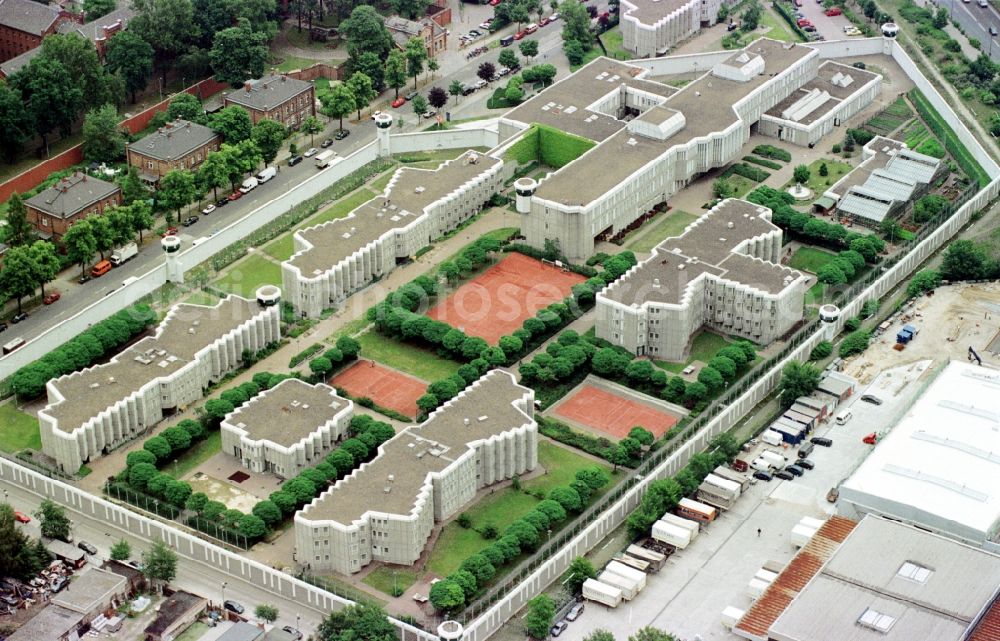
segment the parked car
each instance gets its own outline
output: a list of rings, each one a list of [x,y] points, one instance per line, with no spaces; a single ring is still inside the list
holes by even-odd
[[[569,621],[575,621],[583,612],[585,608],[585,604],[581,602],[574,605],[566,615],[565,619]]]
[[[553,22],[558,20],[559,18],[559,14],[557,13],[553,13],[548,18],[550,22]]]
[[[0,322],[0,332],[6,331],[8,327],[7,323],[5,322]]]
[[[803,475],[804,471],[802,467],[798,465],[794,464],[786,467],[785,470],[797,477]]]
[[[774,473],[774,477],[784,480],[794,480],[795,477],[789,472],[786,470],[779,470]]]
[[[870,394],[866,394],[861,396],[861,400],[868,403],[875,405],[880,405],[884,402],[880,398]]]
[[[996,27],[995,26],[991,26],[990,25],[989,30],[991,36],[996,36],[998,35],[998,31]]]
[[[825,447],[831,447],[833,443],[832,439],[825,437],[814,437],[809,440],[813,444]]]
[[[338,129],[333,137],[338,141],[343,140],[350,135],[350,130],[344,129]]]
[[[411,101],[419,94],[415,91],[411,91],[407,93],[404,97],[406,101]]]
[[[541,19],[538,23],[539,27],[543,27],[549,24],[550,22],[550,18],[546,17]]]
[[[210,214],[216,210],[216,205],[212,204],[209,204],[206,208],[202,210],[202,214],[206,215]]]
[[[242,614],[245,610],[244,606],[238,602],[231,600],[226,600],[224,603],[224,609],[228,610],[237,614]]]
[[[797,21],[798,26],[801,27],[811,26],[812,24],[810,20],[803,18]]]
[[[54,593],[58,593],[66,587],[68,583],[68,577],[60,576],[53,579],[52,580],[49,586],[50,590]]]
[[[12,317],[11,322],[12,324],[16,324],[27,319],[29,315],[25,312],[20,312]]]
[[[484,21],[477,26],[485,31],[489,31],[491,29],[492,23],[489,21]]]
[[[31,518],[23,513],[19,511],[15,511],[14,516],[15,520],[21,523],[25,524],[30,522]]]
[[[183,221],[183,226],[187,227],[191,226],[197,222],[198,222],[199,218],[198,216],[190,216]]]
[[[769,472],[763,471],[758,470],[753,473],[753,477],[759,480],[768,482],[772,480],[772,476]]]
[[[476,89],[480,89],[486,86],[488,83],[484,80],[480,79],[475,83],[475,87]]]
[[[165,238],[165,237],[177,235],[178,231],[177,228],[173,227],[168,227],[160,236]]]
[[[228,197],[225,197],[215,202],[215,204],[217,208],[226,206],[229,202]]]
[[[424,118],[434,118],[437,114],[436,110],[430,109],[421,116]]]
[[[403,106],[406,102],[405,98],[402,96],[395,98],[391,104],[392,108],[398,108]]]
[[[377,117],[383,113],[381,110],[378,110],[373,112],[370,116],[371,120],[373,120],[374,121]]]
[[[520,40],[524,38],[527,34],[526,31],[523,30],[518,32],[514,35],[514,39],[516,40]]]
[[[315,147],[311,147],[302,155],[307,158],[314,156],[318,151]]]
[[[568,627],[568,624],[564,621],[560,621],[553,625],[550,631],[550,635],[553,637],[557,637],[563,633]]]
[[[240,199],[243,195],[242,191],[237,190],[228,196],[228,200],[230,201],[234,201]]]
[[[298,155],[294,155],[289,158],[288,162],[288,166],[294,166],[302,162],[304,156]]]
[[[825,11],[825,15],[830,17],[842,15],[842,10],[838,7],[832,7]]]
[[[321,144],[321,148],[326,148],[330,147],[333,143],[333,139],[331,138],[326,138]]]
[[[803,469],[810,470],[814,470],[815,466],[814,462],[809,459],[801,459],[795,464]]]
[[[81,541],[78,543],[78,547],[85,552],[90,555],[96,555],[98,552],[97,548],[93,545],[85,541]]]
[[[802,30],[808,33],[815,33],[816,31],[816,27],[810,24],[802,27]]]
[[[61,293],[53,291],[55,292],[51,292],[44,297],[43,302],[44,305],[49,305],[58,301],[61,297]]]
[[[285,626],[281,629],[290,635],[297,641],[303,638],[303,633],[295,628],[291,626]]]
[[[538,25],[535,23],[530,23],[525,29],[525,33],[527,34],[531,34],[535,33],[538,29]]]

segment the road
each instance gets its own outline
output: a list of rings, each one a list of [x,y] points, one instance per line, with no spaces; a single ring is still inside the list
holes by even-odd
[[[937,0],[936,5],[948,10],[952,18],[958,22],[967,37],[978,39],[981,44],[981,50],[989,55],[994,62],[1000,62],[1000,39],[996,36],[991,36],[988,29],[992,27],[1000,33],[1000,15],[990,3],[987,7],[980,7],[977,0]]]
[[[238,601],[246,608],[245,616],[252,617],[253,610],[257,605],[266,603],[276,606],[279,611],[279,617],[275,624],[278,628],[286,625],[297,626],[307,636],[314,632],[325,614],[309,607],[300,601],[283,598],[254,584],[224,573],[214,567],[186,558],[180,558],[177,568],[177,576],[170,585],[203,596],[216,605],[227,599]],[[144,550],[150,546],[149,542],[107,523],[85,520],[80,513],[68,509],[68,515],[73,522],[74,542],[86,541],[98,547],[98,555],[89,558],[97,565],[109,557],[111,545],[122,539],[129,541],[133,551],[132,560],[138,560]],[[5,501],[10,503],[14,509],[30,515],[36,511],[41,500],[38,496],[26,491],[19,486],[0,479],[0,485]],[[32,516],[32,521],[22,526],[30,536],[39,537],[38,519]]]

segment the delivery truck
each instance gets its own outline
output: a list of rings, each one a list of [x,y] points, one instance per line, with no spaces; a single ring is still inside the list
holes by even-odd
[[[678,516],[706,523],[713,521],[717,515],[717,510],[709,505],[690,499],[683,498],[679,501],[675,512]]]
[[[776,469],[783,469],[788,462],[786,457],[776,452],[770,450],[766,450],[761,453],[760,457],[767,461],[770,465]]]
[[[684,528],[690,532],[690,537],[692,540],[696,538],[700,531],[700,526],[699,522],[684,518],[673,514],[668,513],[663,515],[662,520],[673,525]]]
[[[661,553],[632,543],[626,550],[627,555],[636,559],[644,561],[648,563],[651,572],[658,572],[663,566],[667,557]]]
[[[620,591],[623,599],[629,601],[633,599],[638,595],[640,588],[636,582],[627,578],[612,572],[606,570],[598,576],[598,580],[602,583],[616,588]]]
[[[647,576],[645,572],[635,569],[615,560],[611,560],[605,568],[605,570],[632,580],[636,582],[640,591],[646,587],[647,580]]]
[[[612,608],[618,607],[622,600],[622,592],[618,588],[601,582],[595,579],[587,579],[582,586],[582,596],[586,599],[600,603]]]
[[[653,524],[651,531],[652,537],[656,540],[669,545],[673,546],[678,549],[684,549],[691,543],[691,532],[684,528],[660,520]]]
[[[330,166],[336,156],[336,152],[331,150],[327,150],[315,156],[315,164],[318,169],[324,169]]]
[[[760,438],[765,443],[776,447],[781,445],[783,441],[782,435],[778,432],[769,428],[763,432]]]
[[[114,266],[119,266],[136,256],[138,252],[138,245],[134,242],[129,242],[122,246],[113,250],[109,260]]]

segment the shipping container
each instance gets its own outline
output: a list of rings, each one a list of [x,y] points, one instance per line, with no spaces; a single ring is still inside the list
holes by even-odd
[[[760,438],[765,443],[774,446],[780,446],[783,441],[783,437],[780,433],[770,429],[764,431]]]
[[[717,510],[712,507],[691,499],[684,498],[679,501],[675,513],[679,516],[707,523],[713,521],[717,515]]]
[[[741,492],[746,491],[750,484],[750,478],[747,476],[733,469],[723,466],[719,466],[712,472],[717,476],[740,484]]]
[[[633,599],[638,595],[640,588],[635,581],[612,572],[606,570],[598,575],[598,580],[602,583],[617,588],[621,593],[622,598],[628,601]]]
[[[646,588],[647,578],[646,573],[626,565],[618,561],[614,560],[607,564],[606,570],[627,578],[636,582],[640,590]]]
[[[673,525],[689,530],[691,534],[690,537],[692,540],[697,537],[700,531],[700,522],[678,516],[674,514],[667,513],[663,515],[662,520]]]
[[[790,540],[794,547],[799,548],[807,544],[815,534],[817,530],[800,524],[795,526],[792,530]]]
[[[613,556],[613,560],[617,561],[644,573],[653,571],[650,566],[650,563],[644,560],[632,557],[626,554],[619,553]]]
[[[729,510],[735,503],[739,496],[732,492],[711,484],[706,481],[701,484],[696,493],[695,498],[699,501],[720,510]]]
[[[742,488],[740,483],[730,480],[713,473],[709,473],[705,478],[705,482],[731,493],[736,497],[739,497],[742,491]]]
[[[603,583],[594,579],[587,579],[582,586],[582,596],[586,599],[604,604],[612,608],[617,607],[621,602],[623,597],[621,592],[618,588]]]
[[[727,606],[723,611],[721,617],[721,622],[726,629],[731,630],[743,617],[746,611],[732,606]]]
[[[691,542],[691,534],[689,530],[668,523],[662,520],[655,522],[652,528],[652,537],[656,540],[673,546],[679,549],[685,549]]]
[[[651,571],[656,572],[661,569],[667,558],[664,554],[633,544],[626,549],[626,554],[631,557],[648,563]]]

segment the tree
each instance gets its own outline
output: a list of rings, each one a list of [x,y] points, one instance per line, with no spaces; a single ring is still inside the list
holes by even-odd
[[[506,48],[501,51],[497,62],[502,66],[508,69],[511,69],[519,66],[519,61],[516,53],[512,49]],[[536,42],[537,45],[537,41],[523,41],[526,42]]]
[[[364,53],[369,52],[374,54],[384,61],[393,49],[392,36],[385,25],[383,17],[370,5],[361,4],[355,7],[352,11],[349,18],[340,24],[340,35],[348,44],[348,52],[351,58],[357,59]]]
[[[316,631],[315,638],[323,641],[348,641],[353,640],[376,641],[395,641],[398,637],[398,631],[390,622],[380,606],[369,603],[352,605],[337,611],[331,612],[321,623]]]
[[[300,130],[302,133],[310,135],[310,144],[314,145],[314,135],[323,131],[323,126],[320,120],[315,116],[309,116],[303,120]]]
[[[580,592],[583,584],[587,579],[596,578],[597,573],[592,563],[584,557],[576,557],[571,563],[567,572],[567,576],[564,582],[567,590],[572,594],[576,594]]]
[[[958,240],[949,245],[944,255],[941,268],[941,277],[950,280],[968,280],[981,279],[987,277],[989,260],[985,250],[970,240]]]
[[[423,114],[427,113],[429,108],[427,99],[420,95],[415,96],[411,102],[412,109],[417,116],[419,121]]]
[[[910,297],[919,295],[927,291],[933,290],[940,285],[941,277],[940,273],[934,270],[922,270],[914,275],[907,287],[907,296]]]
[[[65,508],[57,504],[50,499],[43,499],[35,514],[40,520],[40,530],[43,537],[54,539],[64,540],[69,540],[71,523],[66,514]]]
[[[821,164],[818,171],[819,175],[819,176],[824,177],[828,176],[829,172],[827,164],[825,162],[821,162]]]
[[[821,360],[829,356],[833,350],[832,342],[824,340],[817,344],[812,350],[809,357],[809,361],[816,361]]]
[[[677,641],[674,636],[659,629],[647,626],[639,630],[634,634],[629,636],[628,641]]]
[[[496,569],[483,554],[473,554],[465,559],[459,568],[469,572],[476,578],[478,585],[483,585],[495,575]]]
[[[157,540],[149,550],[142,555],[142,573],[153,585],[161,587],[175,578],[178,558],[176,553],[161,540]]]
[[[170,171],[160,179],[157,198],[162,205],[169,210],[175,210],[179,220],[182,208],[193,201],[196,193],[193,174],[185,169],[175,169]],[[167,217],[168,225],[172,222],[168,212]]]
[[[592,631],[588,636],[584,637],[584,641],[615,641],[614,635],[606,629],[599,628]],[[721,6],[725,8],[725,5]]]
[[[477,76],[484,81],[490,84],[496,74],[496,66],[489,62],[482,62],[477,69]]]
[[[932,219],[941,213],[948,206],[948,201],[942,196],[935,194],[931,194],[922,197],[915,203],[913,217],[915,222],[922,224]]]
[[[448,88],[448,93],[456,98],[456,103],[459,96],[462,95],[464,89],[463,85],[460,81],[456,79],[451,82]]]
[[[893,219],[887,218],[879,224],[879,231],[889,243],[894,243],[901,233],[903,229],[899,222]]]
[[[97,242],[94,236],[92,224],[86,218],[73,223],[62,237],[62,242],[68,258],[72,263],[81,265],[81,274],[85,274],[87,266],[97,249]],[[9,254],[5,260],[5,268],[9,263]]]
[[[112,104],[106,104],[101,107],[90,111],[86,114],[83,125],[83,154],[85,159],[91,162],[114,162],[124,157],[125,143],[125,138],[119,128],[117,110]]]
[[[237,105],[230,105],[217,112],[212,118],[209,125],[211,129],[222,136],[226,143],[233,145],[250,138],[252,134],[252,123],[248,112],[243,108]]]
[[[441,109],[448,103],[448,94],[442,87],[435,86],[428,91],[427,100],[430,105],[436,109]]]
[[[115,0],[83,0],[82,6],[84,11],[86,22],[92,22],[105,15],[115,10],[116,6]]]
[[[218,151],[207,152],[205,159],[199,167],[197,171],[197,184],[201,190],[206,190],[211,189],[213,193],[213,199],[217,200],[218,196],[217,189],[226,185],[229,181],[229,161],[227,160],[225,152]]]
[[[278,608],[276,606],[268,604],[260,604],[255,607],[254,613],[257,618],[268,623],[272,623],[277,620],[279,612]]]
[[[24,144],[33,134],[33,124],[24,103],[20,90],[7,83],[0,83],[0,155],[7,163],[13,163]]]
[[[428,7],[431,3],[431,0],[393,0],[391,3],[395,11],[404,17],[410,19],[422,18],[425,14]]]
[[[412,37],[408,41],[405,47],[404,54],[407,66],[407,74],[413,78],[415,91],[417,88],[417,77],[424,69],[424,65],[428,56],[425,44],[423,38],[419,37]]]
[[[519,49],[522,56],[529,60],[538,54],[539,46],[537,40],[522,40],[519,44]]]
[[[794,403],[797,398],[811,394],[819,384],[821,371],[813,365],[794,361],[787,364],[782,371],[781,386],[781,401],[784,406],[789,407]]]
[[[555,604],[551,597],[545,594],[542,594],[535,597],[528,602],[528,612],[525,618],[525,627],[528,634],[536,639],[545,639],[548,635],[549,631],[552,626],[555,613]]]
[[[831,262],[820,267],[817,271],[817,276],[820,282],[830,285],[839,285],[847,283],[848,279],[841,268]]]
[[[583,504],[578,493],[573,489],[569,487],[559,486],[550,491],[547,498],[555,501],[561,505],[567,512],[578,512],[582,510]]]
[[[372,52],[363,52],[359,58],[350,60],[352,73],[363,73],[371,79],[375,92],[380,93],[385,87],[385,75],[384,60],[380,58]]]
[[[590,16],[585,6],[575,0],[564,0],[559,6],[560,19],[563,23],[562,34],[564,49],[572,42],[577,42],[585,53],[592,45],[592,34],[590,30]]]
[[[287,134],[285,126],[274,120],[264,118],[252,126],[251,139],[257,146],[266,165],[273,162]]]
[[[803,184],[808,183],[810,176],[810,170],[806,165],[800,164],[795,167],[793,171],[793,179],[796,183]]]
[[[27,209],[21,196],[15,191],[8,200],[8,210],[6,220],[7,225],[3,229],[3,240],[9,247],[16,247],[29,244],[34,237],[34,229],[27,219]]]
[[[354,97],[358,118],[361,119],[361,110],[366,107],[377,97],[378,93],[374,87],[373,80],[368,76],[361,72],[356,72],[348,79],[347,84]]]
[[[273,527],[280,523],[282,519],[282,513],[279,507],[271,500],[262,500],[255,504],[251,513],[259,518],[269,527]]]
[[[167,71],[172,67],[172,63],[180,53],[187,50],[193,39],[194,34],[198,33],[193,20],[194,10],[191,0],[132,0],[132,7],[136,14],[129,24],[129,29],[152,46],[156,54],[154,60],[161,72],[161,79],[165,85]]]
[[[83,98],[83,93],[70,77],[69,72],[61,63],[46,56],[38,55],[31,59],[29,64],[11,77],[9,83],[20,92],[34,127],[34,133],[41,137],[48,156],[48,136],[58,128],[63,136],[70,135],[72,124],[76,121]]]
[[[45,296],[44,286],[55,279],[61,269],[61,262],[55,247],[52,243],[42,240],[36,240],[30,247],[29,253],[33,269],[34,283],[39,285],[41,289],[41,297]]]
[[[432,584],[429,594],[429,599],[433,607],[437,610],[443,612],[449,612],[459,607],[465,603],[465,593],[461,586],[455,581],[447,578]]]
[[[132,552],[131,545],[126,539],[121,539],[113,544],[110,549],[110,559],[117,561],[125,561],[129,559]]]
[[[406,58],[402,52],[394,48],[387,57],[385,68],[385,76],[386,84],[395,90],[395,98],[399,97],[399,89],[406,84],[406,68],[407,70]]]
[[[17,298],[18,313],[22,312],[21,305],[22,300],[25,296],[29,296],[34,292],[36,271],[29,246],[11,248],[4,256],[3,268],[0,272],[0,288],[6,296]]]
[[[761,5],[757,0],[753,0],[742,14],[742,19],[741,30],[748,33],[757,29],[759,25],[763,12]]]
[[[571,40],[564,43],[563,49],[569,63],[573,66],[581,65],[586,54],[586,50],[580,42],[575,40]]]
[[[136,33],[130,30],[119,31],[108,43],[105,57],[105,61],[108,71],[117,75],[121,78],[132,103],[136,103],[136,93],[145,89],[152,73],[155,53],[152,47]],[[114,0],[90,0],[95,2],[110,1]]]
[[[354,96],[349,87],[344,83],[340,83],[331,86],[329,90],[321,94],[319,98],[322,104],[321,112],[328,117],[339,119],[339,128],[343,130],[343,117],[351,113],[355,107],[355,101]]]
[[[325,379],[333,369],[333,365],[329,359],[323,357],[319,357],[309,361],[309,367],[314,376],[317,380],[325,380]]]
[[[125,174],[121,175],[119,179],[119,185],[122,190],[122,197],[125,204],[130,205],[138,201],[148,203],[150,193],[148,189],[139,177],[138,172],[135,167],[130,166]]]
[[[59,62],[69,75],[69,80],[81,93],[81,103],[76,106],[77,111],[95,108],[108,103],[118,103],[123,94],[121,84],[114,78],[110,76],[100,60],[93,42],[78,33],[73,32],[65,34],[55,34],[44,38],[40,50],[39,57]]]

